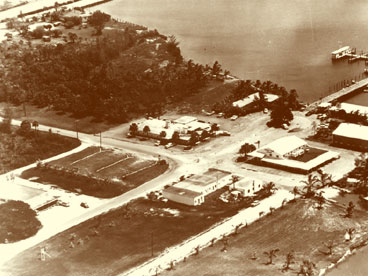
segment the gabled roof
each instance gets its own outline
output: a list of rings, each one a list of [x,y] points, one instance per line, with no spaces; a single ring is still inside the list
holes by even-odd
[[[348,123],[341,123],[335,130],[332,135],[335,135],[352,138],[363,140],[368,140],[368,127],[356,124]]]
[[[262,153],[265,152],[269,152],[270,150],[279,154],[283,156],[284,155],[298,148],[307,144],[304,140],[298,137],[293,135],[294,136],[289,136],[283,137],[272,142],[263,147],[262,147],[257,151]]]

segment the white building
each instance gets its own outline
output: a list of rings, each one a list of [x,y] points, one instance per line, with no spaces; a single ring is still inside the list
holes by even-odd
[[[260,99],[259,92],[256,93],[254,93],[241,100],[236,101],[231,104],[235,107],[237,107],[241,108],[246,106],[252,103],[256,100],[256,98]],[[272,94],[264,94],[265,101],[269,103],[273,102],[279,98],[279,96]]]
[[[224,187],[232,182],[232,178],[230,172],[214,169],[210,168],[208,171],[201,175],[193,175],[184,180],[179,182],[174,185],[164,189],[162,193],[164,197],[172,201],[184,204],[193,206],[203,204],[205,196],[215,191]]]
[[[255,152],[264,156],[261,157],[282,159],[292,157],[296,157],[300,155],[304,154],[307,144],[304,140],[299,138],[295,136],[287,136],[276,140],[262,147]],[[252,155],[252,153],[249,154]]]
[[[234,185],[235,190],[236,190],[240,191],[243,197],[252,196],[254,196],[256,192],[260,191],[263,188],[264,182],[258,179],[248,177],[244,177],[237,182]],[[231,187],[232,189],[232,184]]]

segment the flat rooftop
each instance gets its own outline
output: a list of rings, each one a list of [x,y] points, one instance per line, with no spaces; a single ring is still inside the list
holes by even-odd
[[[336,135],[345,137],[358,139],[366,141],[368,140],[368,126],[364,126],[356,124],[348,123],[341,123],[335,130],[332,135]]]

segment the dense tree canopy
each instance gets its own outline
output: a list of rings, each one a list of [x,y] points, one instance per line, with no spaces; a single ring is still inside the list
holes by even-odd
[[[178,101],[197,92],[206,85],[207,79],[204,73],[204,66],[192,63],[177,63],[182,60],[180,51],[168,50],[172,47],[179,47],[173,39],[168,42],[156,31],[145,31],[139,34],[133,29],[126,28],[125,30],[117,30],[105,32],[100,36],[84,41],[73,38],[74,43],[51,45],[40,45],[34,48],[14,43],[10,46],[5,42],[0,45],[0,61],[7,66],[0,71],[3,81],[0,85],[0,100],[9,101],[17,105],[26,102],[42,107],[46,107],[59,111],[71,113],[76,117],[93,116],[98,120],[104,120],[117,123],[126,121],[137,114],[159,114],[162,110],[162,106],[170,101]],[[160,47],[146,43],[146,37],[155,37]],[[160,65],[165,60],[165,66]]]

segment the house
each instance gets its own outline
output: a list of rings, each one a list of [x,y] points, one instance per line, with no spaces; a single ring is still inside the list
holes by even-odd
[[[180,118],[175,120],[158,119],[150,118],[142,122],[137,124],[138,128],[135,135],[140,136],[147,137],[155,139],[164,140],[168,141],[172,139],[174,132],[179,132],[179,137],[176,143],[187,145],[190,140],[190,136],[192,132],[197,132],[199,135],[205,130],[209,132],[211,131],[211,125],[212,124],[197,120],[197,118],[189,116],[184,116]]]
[[[258,100],[260,96],[258,92],[250,95],[241,100],[236,101],[231,104],[235,107],[237,107],[242,108],[251,104],[258,98]],[[275,101],[279,98],[279,96],[272,94],[263,94],[266,102],[269,103],[271,103]]]
[[[307,144],[304,140],[299,138],[295,136],[287,136],[276,140],[257,150],[258,153],[263,154],[263,157],[270,158],[283,159],[292,157],[296,157],[300,155],[304,154]]]
[[[366,151],[368,150],[368,126],[364,126],[356,124],[348,123],[341,123],[335,130],[332,134],[333,138],[333,144],[344,147]]]
[[[254,196],[254,194],[262,189],[264,184],[261,180],[248,177],[244,177],[234,184],[235,191],[236,190],[240,191],[242,196],[245,197],[250,196]],[[230,187],[232,188],[232,184]]]
[[[187,178],[173,185],[166,188],[162,191],[163,196],[172,201],[184,204],[193,206],[202,204],[205,200],[205,196],[214,192],[217,190],[222,188],[232,182],[231,173],[226,171],[211,168],[204,173],[200,175],[194,174]]]
[[[173,186],[170,186],[162,191],[162,195],[166,198],[172,201],[183,204],[193,206],[199,205],[203,203],[204,201],[204,197],[205,196],[200,193],[185,189]]]

